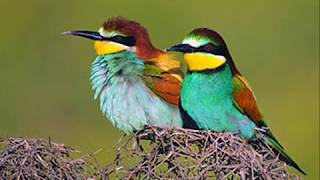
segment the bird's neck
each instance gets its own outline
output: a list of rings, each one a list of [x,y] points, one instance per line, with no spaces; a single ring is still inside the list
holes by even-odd
[[[136,37],[136,52],[138,57],[146,61],[148,61],[148,60],[156,57],[159,56],[164,53],[164,52],[154,47],[150,40],[149,36],[146,36],[142,34]]]
[[[204,98],[208,97],[213,98],[211,102],[220,103],[225,103],[229,101],[232,101],[232,73],[230,68],[228,64],[226,64],[214,70],[209,70],[194,72],[188,72],[188,73],[184,81],[184,84],[189,84],[187,88],[184,85],[184,90],[190,89],[189,91],[191,92],[193,88],[196,88],[197,94],[200,94],[195,96],[200,96]]]
[[[126,89],[128,85],[132,82],[136,82],[141,79],[141,74],[143,73],[144,65],[142,61],[136,57],[135,53],[128,51],[122,51],[122,52],[100,56],[97,57],[92,64],[91,69],[91,75],[90,79],[91,79],[92,88],[95,92],[95,99],[104,91],[110,87],[114,89]]]
[[[144,67],[143,61],[138,58],[137,57],[135,53],[128,51],[122,51],[122,52],[100,56],[98,56],[94,62],[92,67],[92,71],[95,72],[97,67],[98,67],[104,71],[109,78],[115,78],[119,77],[124,78],[131,78],[135,76],[139,76],[143,71]]]

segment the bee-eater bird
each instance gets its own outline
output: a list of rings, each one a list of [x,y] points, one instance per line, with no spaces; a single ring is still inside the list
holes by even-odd
[[[174,59],[163,51],[154,47],[145,28],[138,23],[121,17],[106,20],[98,32],[88,31],[75,31],[65,32],[64,34],[78,36],[95,41],[95,50],[98,55],[92,64],[91,71],[91,80],[92,88],[95,92],[94,98],[100,98],[100,109],[109,121],[115,126],[124,132],[128,133],[143,129],[145,125],[167,126],[182,127],[182,122],[178,105],[181,85],[182,80],[180,70],[180,62]]]
[[[273,148],[279,154],[281,159],[301,172],[305,174],[303,170],[286,154],[283,148],[273,135],[265,122],[259,109],[256,102],[255,97],[246,79],[241,74],[236,67],[222,37],[216,32],[206,28],[199,28],[194,30],[189,34],[185,36],[182,43],[168,48],[167,51],[172,51],[183,52],[185,60],[188,66],[187,74],[185,75],[181,89],[180,102],[180,108],[184,122],[184,127],[189,128],[208,130],[212,130],[218,132],[235,132],[239,133],[240,137],[247,139],[254,138],[258,133],[261,137],[259,139],[265,142]]]

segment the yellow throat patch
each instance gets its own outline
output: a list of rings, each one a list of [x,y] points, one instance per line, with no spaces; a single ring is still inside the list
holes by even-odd
[[[224,56],[215,55],[207,53],[186,53],[185,55],[184,53],[184,58],[186,61],[188,65],[189,70],[194,71],[199,71],[209,69],[215,69],[222,65],[226,62],[226,60]]]
[[[125,50],[129,49],[129,47],[121,44],[110,41],[95,41],[95,45],[96,53],[99,55],[109,54],[114,53]]]

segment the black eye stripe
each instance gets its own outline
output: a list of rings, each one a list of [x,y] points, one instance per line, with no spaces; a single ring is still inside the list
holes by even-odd
[[[209,44],[205,44],[197,48],[197,49],[202,50],[208,50],[209,46],[212,50],[216,48],[216,46],[211,43],[207,43]]]
[[[203,45],[197,48],[195,48],[195,51],[198,52],[206,52],[211,53],[217,55],[225,55],[225,48],[222,46],[217,46],[211,43],[210,43]]]
[[[128,46],[134,46],[135,44],[135,38],[131,36],[124,37],[124,36],[117,35],[109,38],[107,38],[107,40],[111,40],[111,41],[115,42]]]

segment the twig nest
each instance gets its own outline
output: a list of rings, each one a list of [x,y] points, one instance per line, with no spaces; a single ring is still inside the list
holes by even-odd
[[[104,179],[215,179],[299,179],[298,175],[289,174],[287,165],[281,161],[268,145],[258,141],[247,142],[235,134],[229,133],[217,133],[200,131],[187,129],[154,127],[148,126],[143,130],[120,140],[116,148],[116,159],[103,172]]]
[[[0,179],[4,178],[5,179],[56,179],[58,180],[63,179],[67,180],[76,179],[87,179],[95,176],[89,171],[91,164],[86,158],[90,156],[75,159],[70,155],[77,151],[63,144],[54,143],[50,141],[39,139],[11,138],[6,139],[0,139]]]

